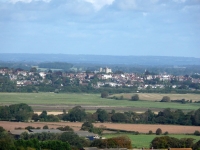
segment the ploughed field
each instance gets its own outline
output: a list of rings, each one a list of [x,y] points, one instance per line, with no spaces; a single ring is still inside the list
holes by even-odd
[[[200,126],[190,126],[172,125],[161,125],[143,124],[126,124],[108,123],[94,123],[94,126],[97,127],[105,127],[105,129],[110,129],[130,131],[137,131],[140,133],[147,133],[151,130],[152,130],[154,134],[155,132],[160,127],[163,133],[167,131],[170,134],[193,134],[196,130],[200,131]],[[42,127],[41,128],[45,125],[48,125],[50,129],[51,128],[55,128],[63,126],[69,126],[73,128],[75,131],[80,130],[81,127],[83,123],[81,122],[32,122],[28,123],[24,122],[14,122],[0,121],[0,126],[1,126],[7,130],[13,130],[16,128],[24,128],[28,126],[38,127]]]
[[[126,98],[129,99],[135,93],[129,94],[118,94],[118,96],[123,95],[125,100],[118,100],[102,98],[101,99],[100,94],[90,94],[80,93],[82,94],[74,93],[61,93],[57,94],[53,93],[0,93],[0,105],[7,105],[21,103],[25,103],[31,106],[36,111],[40,111],[44,110],[51,111],[61,111],[64,109],[68,110],[75,106],[79,105],[86,109],[86,110],[93,111],[99,108],[105,109],[107,110],[111,110],[115,109],[117,111],[128,111],[143,112],[149,109],[156,112],[162,110],[166,108],[177,109],[181,109],[187,111],[200,109],[200,103],[189,103],[185,104],[177,103],[165,103],[159,102],[163,96],[169,96],[172,100],[181,99],[196,101],[200,101],[200,94],[159,94],[139,93],[140,101],[134,101],[126,100]]]

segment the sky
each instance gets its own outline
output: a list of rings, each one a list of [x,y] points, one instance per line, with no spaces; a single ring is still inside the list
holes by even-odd
[[[138,56],[173,56],[196,57],[200,58],[200,0],[0,0],[0,53],[39,53],[62,54],[77,54],[112,55],[116,55],[127,56],[131,55]]]

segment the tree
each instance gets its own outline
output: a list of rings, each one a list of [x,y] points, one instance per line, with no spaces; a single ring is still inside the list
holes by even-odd
[[[42,121],[46,121],[47,117],[47,111],[45,110],[43,110],[41,114],[40,113],[39,117]]]
[[[200,140],[193,145],[193,150],[200,150]]]
[[[128,122],[128,120],[125,114],[123,113],[117,113],[113,114],[111,118],[113,122]]]
[[[0,106],[0,120],[10,120],[12,115],[10,112],[10,108],[7,106]]]
[[[96,114],[97,112],[98,120],[98,121],[103,122],[107,121],[108,119],[108,115],[107,111],[99,108],[98,110],[97,108]]]
[[[64,127],[58,127],[57,129],[61,130],[62,131],[74,131],[70,126],[66,126]]]
[[[139,100],[139,96],[140,95],[136,94],[132,96],[131,99],[133,101],[138,101]]]
[[[151,147],[153,147],[155,149],[162,149],[171,147],[176,148],[180,148],[180,140],[176,138],[167,136],[163,136],[161,137],[157,137],[153,139],[151,143]]]
[[[94,140],[91,144],[92,147],[105,148],[125,148],[130,149],[132,148],[131,141],[129,138],[130,137],[125,136],[121,136],[119,137],[115,137],[107,139],[101,140],[103,139]]]
[[[151,130],[150,129],[148,134],[151,134],[149,135],[153,134],[153,131]]]
[[[71,108],[73,109],[69,111],[68,116],[70,121],[83,121],[86,117],[85,108],[84,110],[81,106],[77,106],[73,108]]]
[[[193,125],[199,126],[200,124],[200,109],[198,109],[198,111],[197,109],[192,117],[192,121]]]
[[[171,101],[169,96],[163,96],[162,100],[160,101],[163,102],[170,102]]]
[[[43,129],[49,129],[48,125],[44,125],[46,126],[43,126]]]
[[[37,114],[33,114],[32,116],[32,120],[36,121],[35,122],[39,120],[39,115]]]
[[[200,133],[197,129],[194,133],[194,135],[199,136],[200,136]]]
[[[84,122],[82,125],[81,130],[92,131],[94,127],[92,123],[90,122]]]
[[[30,70],[30,72],[37,72],[37,68],[36,67],[32,67]]]
[[[162,131],[159,127],[156,131],[156,135],[161,135],[162,133]]]
[[[108,93],[107,91],[103,91],[101,94],[101,98],[107,98],[109,94]]]
[[[85,145],[83,144],[85,141],[85,139],[81,139],[78,135],[73,132],[65,132],[61,134],[58,138],[60,141],[65,142],[67,141],[71,146],[75,146],[79,148],[81,148]]]
[[[25,121],[29,119],[30,119],[33,114],[33,111],[31,107],[26,104],[22,103],[21,104],[17,104],[11,105],[9,106],[10,112],[14,118],[18,121]]]

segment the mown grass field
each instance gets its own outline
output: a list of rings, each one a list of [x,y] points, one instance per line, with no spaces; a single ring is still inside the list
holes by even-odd
[[[168,96],[172,99],[170,100],[179,100],[177,99],[181,100],[179,99],[192,100],[193,102],[198,101],[200,101],[200,94],[168,94],[152,93],[137,93],[139,96],[140,100],[156,101],[160,101],[163,97],[164,96]],[[111,96],[115,96],[119,97],[122,96],[126,99],[131,99],[131,96],[134,94],[128,93],[125,93],[121,94],[115,94]]]
[[[119,100],[109,99],[104,99],[100,97],[100,94],[87,94],[81,93],[83,94],[71,93],[61,93],[57,94],[53,93],[0,93],[0,105],[6,105],[19,103],[48,105],[73,105],[104,106],[108,106],[125,107],[146,108],[169,108],[173,109],[192,110],[196,110],[200,108],[200,103],[189,103],[185,104],[175,103],[167,103],[155,102],[156,99],[161,99],[163,95],[172,97],[170,98],[175,100],[174,96],[178,99],[182,99],[182,98],[195,100],[199,98],[200,100],[200,95],[192,94],[160,94],[139,94],[141,100],[139,101]],[[130,94],[128,95],[132,95],[134,94]]]
[[[154,134],[152,135],[141,134],[137,135],[129,134],[106,134],[102,136],[108,138],[109,138],[117,136],[127,136],[131,139],[132,143],[132,147],[135,148],[142,148],[142,147],[146,148],[150,148],[150,145],[151,141],[156,137],[163,136],[165,135],[159,135],[159,136]],[[187,135],[181,134],[179,135],[175,134],[171,134],[166,136],[174,137],[179,139],[184,138],[191,138],[195,139],[194,142],[194,143],[200,140],[200,136],[191,135]]]

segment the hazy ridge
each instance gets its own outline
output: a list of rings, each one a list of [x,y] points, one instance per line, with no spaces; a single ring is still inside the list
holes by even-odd
[[[176,65],[180,66],[187,65],[200,65],[200,58],[188,57],[182,57],[162,56],[122,56],[102,55],[84,55],[80,54],[80,55],[60,54],[39,54],[13,53],[1,53],[0,56],[0,61],[9,62],[59,62],[78,63],[82,63],[103,64],[116,64],[137,65],[159,65],[157,66],[164,65]]]

